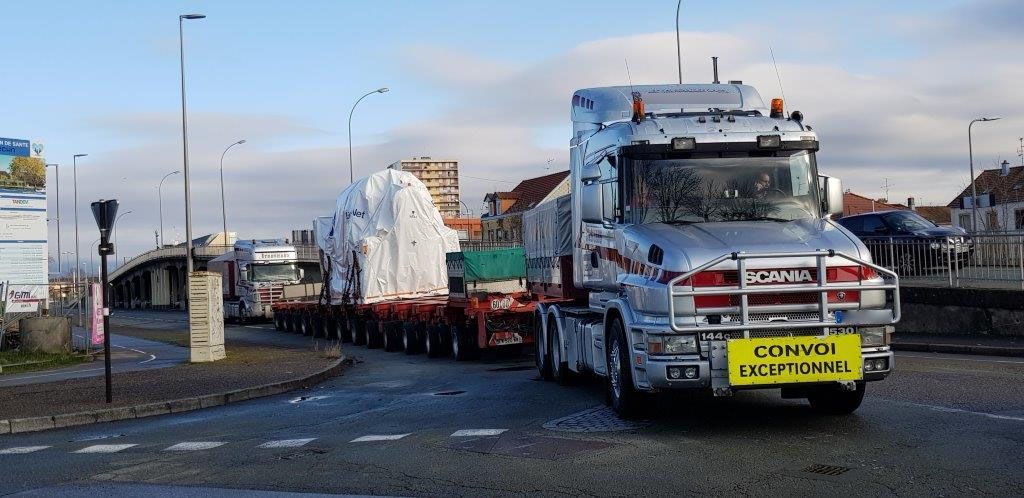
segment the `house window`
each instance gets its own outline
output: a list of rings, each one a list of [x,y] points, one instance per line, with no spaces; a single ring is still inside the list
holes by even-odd
[[[992,231],[1001,229],[998,220],[998,212],[994,210],[988,210],[986,218],[986,229]]]
[[[964,213],[959,215],[959,227],[966,229],[972,229],[971,222],[971,218],[969,213]]]
[[[1014,211],[1015,222],[1015,226],[1014,226],[1016,230],[1020,230],[1024,229],[1024,209],[1018,209]]]

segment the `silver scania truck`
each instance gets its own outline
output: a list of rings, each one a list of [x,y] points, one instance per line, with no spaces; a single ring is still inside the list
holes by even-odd
[[[632,415],[648,393],[672,390],[703,390],[725,397],[741,389],[780,388],[784,398],[807,398],[812,407],[825,413],[850,414],[861,404],[866,382],[884,379],[894,368],[889,339],[900,314],[897,274],[873,263],[865,245],[831,218],[843,212],[841,181],[817,173],[818,136],[799,111],[786,115],[780,98],[767,107],[755,88],[734,81],[727,84],[651,85],[581,89],[572,96],[571,194],[535,207],[523,217],[528,283],[538,302],[535,331],[537,367],[544,378],[562,381],[576,374],[592,374],[606,379],[609,403],[622,416]]]

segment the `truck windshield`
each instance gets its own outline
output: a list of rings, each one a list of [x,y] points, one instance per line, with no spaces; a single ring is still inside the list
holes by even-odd
[[[772,220],[785,221],[819,217],[820,207],[817,192],[814,155],[807,151],[780,151],[771,156],[738,154],[728,157],[718,154],[711,154],[706,157],[696,154],[687,158],[652,159],[640,158],[626,160],[630,173],[628,202],[633,223],[691,223],[754,220]]]
[[[260,265],[254,264],[249,266],[249,280],[256,282],[290,281],[299,279],[299,271],[297,265],[292,262],[287,264],[272,264]]]

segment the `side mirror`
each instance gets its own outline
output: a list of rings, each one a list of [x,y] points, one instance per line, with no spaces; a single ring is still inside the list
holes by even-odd
[[[842,183],[840,179],[832,177],[821,177],[824,181],[822,182],[824,187],[823,198],[823,210],[825,214],[832,215],[843,215],[843,192]]]
[[[580,181],[584,184],[593,183],[600,179],[601,175],[600,167],[595,163],[587,164],[582,167],[580,174]]]
[[[596,181],[584,184],[579,191],[581,206],[581,218],[584,223],[603,223],[603,204],[601,184]]]
[[[304,269],[300,268],[298,271],[300,281],[301,280],[304,278],[305,274]]]

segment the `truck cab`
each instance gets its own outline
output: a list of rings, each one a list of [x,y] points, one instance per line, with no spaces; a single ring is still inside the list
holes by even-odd
[[[745,84],[713,84],[591,88],[577,91],[572,97],[571,182],[570,203],[573,236],[565,253],[580,300],[543,304],[538,312],[538,366],[544,376],[559,378],[584,372],[606,378],[612,406],[623,415],[631,413],[644,393],[683,389],[707,390],[722,397],[741,389],[782,388],[784,397],[807,397],[815,408],[838,413],[852,412],[861,402],[866,382],[886,378],[894,363],[887,340],[899,316],[898,281],[896,274],[873,263],[865,245],[830,217],[842,211],[842,182],[819,174],[817,167],[818,135],[798,111],[786,116],[780,99],[767,106],[754,88]],[[527,254],[535,253],[530,244],[553,245],[526,237]],[[523,233],[543,233],[526,225]]]
[[[255,319],[265,320],[273,317],[272,304],[284,300],[284,286],[299,283],[303,278],[304,270],[299,267],[296,250],[287,240],[275,239],[253,239],[237,241],[231,251],[209,262],[210,271],[216,271],[222,273],[225,318],[244,322]]]

